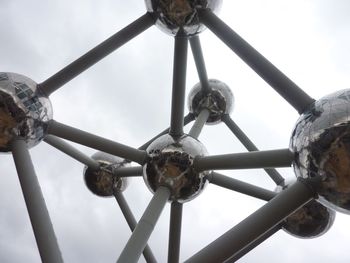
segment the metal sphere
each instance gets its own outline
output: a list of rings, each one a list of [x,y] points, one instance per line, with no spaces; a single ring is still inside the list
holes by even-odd
[[[86,185],[91,192],[99,196],[104,197],[108,197],[113,196],[117,192],[123,192],[127,187],[129,183],[128,179],[124,177],[122,178],[117,176],[115,171],[119,168],[124,167],[129,165],[125,160],[115,156],[102,152],[98,152],[91,156],[91,158],[97,161],[100,165],[99,170],[94,170],[86,166],[84,168],[84,178]]]
[[[200,83],[198,83],[193,87],[188,96],[188,107],[190,112],[197,116],[198,116],[203,108],[209,109],[210,114],[206,124],[215,124],[220,123],[224,114],[230,114],[232,111],[234,103],[234,97],[232,92],[228,86],[224,83],[218,80],[214,79],[209,79],[209,85],[211,90],[208,94],[203,91]]]
[[[146,7],[148,11],[154,15],[156,20],[156,25],[163,31],[173,36],[177,35],[181,35],[188,36],[197,34],[204,30],[205,27],[199,22],[198,13],[198,9],[208,9],[216,13],[220,8],[223,0],[145,0]]]
[[[289,234],[296,237],[301,238],[309,239],[318,237],[326,233],[332,226],[334,222],[335,218],[335,211],[323,205],[315,200],[312,200],[302,207],[290,215],[283,221],[282,225],[282,229]],[[278,187],[277,192],[283,191],[281,187]],[[289,186],[289,184],[284,187],[284,189]]]
[[[144,179],[149,189],[153,192],[155,192],[159,186],[167,186],[171,191],[171,195],[170,200],[183,203],[192,199],[199,195],[207,184],[207,179],[208,171],[202,172],[197,172],[193,167],[193,161],[195,156],[204,156],[208,154],[202,143],[186,134],[176,140],[168,134],[160,137],[150,144],[146,151],[148,152],[149,158],[143,168],[144,174]]]
[[[321,181],[315,185],[315,189],[319,195],[319,201],[325,205],[348,214],[350,213],[350,110],[350,90],[343,90],[324,97],[316,102],[305,112],[299,118],[293,131],[290,143],[290,148],[295,154],[295,159],[293,165],[297,177]]]
[[[37,89],[37,84],[32,80],[22,75],[14,73],[5,73],[1,72],[0,75],[0,152],[11,152],[11,142],[17,137],[22,137],[26,142],[29,149],[39,143],[44,137],[46,133],[47,122],[52,119],[52,107],[48,98]]]

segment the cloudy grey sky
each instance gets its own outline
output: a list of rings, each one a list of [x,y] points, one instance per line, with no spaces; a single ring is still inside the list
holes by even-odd
[[[56,120],[135,147],[139,146],[169,125],[172,75],[173,38],[153,27],[51,95]],[[350,3],[346,0],[291,1],[269,0],[225,0],[220,17],[315,99],[340,89],[350,88],[350,53]],[[69,0],[0,0],[0,71],[20,73],[41,82],[78,57],[143,14],[145,10],[143,0],[117,1]],[[91,194],[84,185],[82,174],[83,166],[43,142],[30,151],[52,220],[65,262],[115,262],[131,233],[114,199],[101,199]],[[221,80],[230,86],[236,98],[235,109],[231,116],[261,149],[288,148],[290,135],[298,116],[294,110],[208,30],[200,34],[209,77]],[[203,194],[184,206],[181,260],[184,260],[212,241],[261,206],[264,202],[209,185]],[[0,155],[0,262],[39,262],[39,257],[11,155]],[[239,262],[348,262],[350,255],[348,247],[350,240],[350,217],[338,213],[334,226],[326,235],[314,240],[299,240],[281,231],[243,258]],[[224,125],[206,126],[200,138],[211,154],[246,151]],[[160,263],[166,261],[169,214],[169,204],[165,209],[149,243]],[[124,194],[138,219],[152,196],[140,178],[135,178]],[[225,171],[222,173],[274,190],[274,185],[268,176],[258,170],[244,171]],[[187,93],[198,80],[192,57],[189,51],[187,82]],[[295,177],[290,169],[280,169],[281,174],[289,178]],[[94,150],[77,145],[80,149],[91,156]]]

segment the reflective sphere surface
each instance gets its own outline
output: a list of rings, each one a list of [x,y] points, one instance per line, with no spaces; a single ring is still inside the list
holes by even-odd
[[[15,137],[22,137],[26,142],[29,149],[39,143],[44,137],[46,133],[47,122],[52,119],[52,107],[48,98],[37,89],[37,84],[32,80],[24,76],[14,73],[0,73],[0,152],[11,152],[11,143]]]
[[[316,102],[304,113],[299,118],[292,134],[290,144],[290,148],[295,154],[295,160],[293,164],[294,170],[297,176],[302,178],[309,179],[315,178],[321,181],[315,188],[319,196],[319,201],[328,206],[341,212],[350,213],[350,90],[343,90],[324,97]]]
[[[171,191],[171,195],[170,200],[173,201],[175,200],[182,203],[191,200],[200,194],[204,188],[207,182],[207,176],[210,171],[202,172],[197,172],[193,167],[193,161],[195,156],[204,156],[208,154],[204,146],[197,140],[187,135],[185,135],[175,141],[171,136],[167,134],[160,137],[150,144],[146,151],[149,155],[149,159],[144,166],[144,179],[147,185],[152,192],[155,192],[159,186],[167,186]]]
[[[229,114],[232,112],[234,101],[234,97],[232,92],[228,86],[224,83],[218,80],[214,79],[209,79],[209,84],[211,89],[212,90],[208,93],[203,92],[200,83],[198,83],[193,87],[188,96],[188,107],[190,112],[197,116],[198,116],[203,108],[207,108],[210,112],[207,124],[215,124],[220,123],[223,115],[225,114]]]
[[[334,222],[335,218],[335,211],[323,205],[315,200],[312,200],[302,207],[287,217],[283,222],[282,229],[289,234],[299,238],[315,238],[320,236],[326,233],[332,226]],[[282,191],[279,186],[277,192]]]
[[[156,25],[163,31],[173,36],[178,35],[183,35],[187,36],[192,35],[199,33],[204,30],[204,26],[199,22],[198,13],[198,9],[209,9],[214,12],[221,8],[222,0],[145,0],[147,11],[152,13],[156,19]]]
[[[118,177],[115,171],[119,168],[124,167],[129,165],[125,160],[115,156],[102,152],[98,152],[90,157],[95,160],[100,164],[100,168],[97,170],[93,170],[85,165],[84,170],[84,178],[86,185],[91,192],[99,196],[104,197],[109,197],[114,195],[114,193],[124,191],[128,185],[128,179],[124,177],[122,178]]]

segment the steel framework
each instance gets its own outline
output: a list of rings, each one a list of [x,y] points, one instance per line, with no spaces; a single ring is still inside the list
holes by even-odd
[[[196,156],[193,161],[193,169],[199,172],[210,171],[206,178],[210,183],[267,201],[265,205],[191,257],[185,262],[234,262],[281,229],[283,220],[301,207],[317,197],[317,192],[311,182],[300,179],[295,183],[279,193],[267,190],[218,173],[217,170],[263,168],[277,186],[284,186],[284,179],[275,168],[292,166],[295,156],[289,148],[264,151],[260,151],[231,118],[228,114],[222,114],[222,120],[249,152],[203,156]],[[137,149],[117,142],[106,139],[52,120],[48,122],[45,142],[65,153],[95,171],[103,169],[99,162],[71,146],[66,140],[86,146],[124,159],[140,165],[129,167],[122,167],[113,171],[114,176],[118,179],[131,176],[140,177],[144,174],[143,167],[149,160],[149,154],[146,150],[150,144],[162,135],[167,134],[176,139],[184,135],[183,126],[194,121],[188,135],[197,139],[209,117],[210,113],[207,108],[203,108],[198,116],[190,112],[186,117],[184,113],[187,51],[189,42],[193,54],[203,92],[210,92],[211,88],[208,77],[198,35],[190,36],[175,36],[173,82],[170,127],[165,130]],[[122,251],[117,262],[137,262],[142,252],[147,262],[157,262],[147,242],[166,203],[171,200],[171,207],[168,257],[168,262],[175,263],[179,261],[183,202],[171,199],[171,189],[162,185],[157,188],[151,201],[138,222],[137,222],[122,193],[118,191],[113,193],[130,228],[133,232],[125,247]],[[208,9],[198,9],[199,20],[217,36],[287,101],[297,112],[301,114],[316,101],[308,95]],[[41,190],[36,176],[25,139],[19,136],[11,142],[11,149],[42,262],[54,263],[63,261]],[[93,65],[156,23],[154,15],[148,12],[49,78],[38,85],[38,89],[48,96]]]

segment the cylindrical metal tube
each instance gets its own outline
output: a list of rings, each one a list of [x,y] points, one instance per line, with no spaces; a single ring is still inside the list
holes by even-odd
[[[97,46],[70,64],[43,82],[39,86],[42,92],[48,96],[56,90],[99,61],[115,50],[123,45],[133,38],[135,37],[154,24],[154,20],[151,14],[147,13],[142,16]]]
[[[210,114],[209,110],[204,108],[197,117],[195,121],[188,134],[194,138],[198,139],[199,136],[204,126],[208,119]]]
[[[35,172],[26,144],[24,140],[18,139],[13,142],[12,147],[12,152],[18,175],[24,198],[32,226],[42,262],[47,263],[63,263],[62,257],[47,208]]]
[[[44,140],[47,143],[59,150],[75,159],[80,162],[88,166],[90,169],[94,170],[98,170],[100,165],[97,161],[86,155],[61,139],[55,136],[51,135],[47,135]]]
[[[184,116],[185,98],[186,79],[187,59],[188,41],[186,37],[175,37],[174,53],[173,74],[172,93],[171,116],[170,127],[169,134],[175,137],[179,137],[183,135],[183,127],[184,123],[183,120]]]
[[[182,217],[183,205],[180,203],[176,202],[172,202],[171,206],[170,221],[169,235],[168,254],[168,263],[179,263],[180,249],[181,237]]]
[[[262,243],[273,235],[281,229],[281,227],[282,226],[278,225],[276,226],[265,233],[257,239],[252,242],[237,253],[224,262],[225,263],[231,263],[235,262],[248,253],[256,247]]]
[[[285,218],[313,198],[314,192],[306,185],[302,182],[298,181],[283,191],[270,201],[220,237],[186,261],[186,263],[200,263],[205,262],[210,263],[223,262],[234,256],[253,242],[258,239],[281,222]]]
[[[208,93],[211,89],[209,83],[207,73],[204,59],[201,46],[199,37],[198,36],[194,36],[190,38],[189,39],[191,48],[196,66],[201,85],[201,88],[204,93]]]
[[[275,197],[278,193],[271,191],[265,189],[233,178],[226,176],[220,174],[215,172],[212,172],[208,177],[209,182],[216,185],[244,194],[257,198],[267,201],[268,201]]]
[[[222,119],[227,126],[237,138],[245,147],[248,151],[260,151],[248,137],[239,127],[231,118],[227,113],[226,115],[224,115]],[[284,178],[281,176],[277,170],[272,168],[273,169],[264,169],[265,171],[270,177],[277,185],[280,185],[284,183]]]
[[[135,218],[131,211],[131,210],[125,199],[123,194],[121,192],[117,192],[116,194],[115,192],[115,197],[122,212],[126,220],[131,231],[133,231],[136,227],[137,223]],[[143,254],[147,263],[155,263],[157,262],[149,246],[147,244],[143,250]]]
[[[120,157],[136,162],[142,165],[145,162],[147,155],[145,151],[139,150],[116,142],[100,137],[78,129],[71,127],[55,121],[51,120],[48,126],[48,133],[89,147]]]
[[[263,168],[286,167],[290,167],[293,159],[293,154],[287,149],[281,149],[277,150],[261,151],[254,152],[229,154],[208,156],[197,156],[194,160],[194,168],[200,171],[209,170],[237,169],[246,169]]]
[[[116,263],[136,263],[145,247],[149,238],[162,211],[166,203],[170,196],[170,190],[165,187],[159,187],[155,193],[152,199],[141,218],[131,236]]]
[[[216,16],[213,12],[204,9],[199,11],[200,20],[245,62],[286,100],[301,114],[314,102],[314,100],[271,63],[248,43]]]
[[[137,166],[135,167],[123,167],[113,170],[113,172],[116,176],[121,177],[133,177],[142,176],[143,174],[143,167],[141,166]]]

